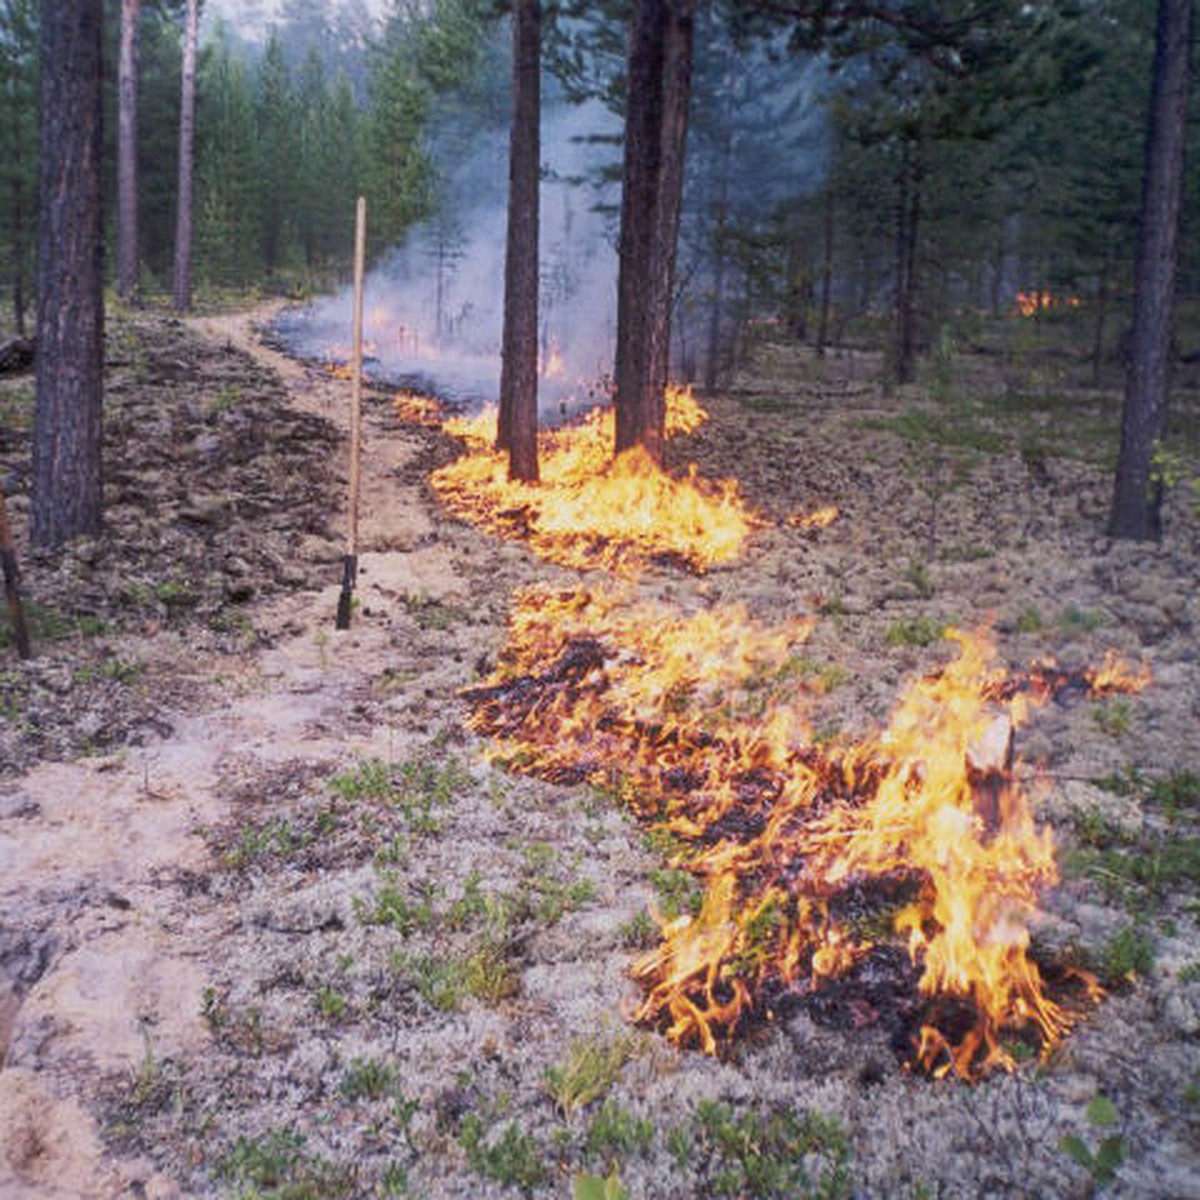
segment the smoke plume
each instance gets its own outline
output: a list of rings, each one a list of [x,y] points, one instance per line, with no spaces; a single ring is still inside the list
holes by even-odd
[[[444,168],[444,200],[436,217],[412,230],[405,242],[386,253],[365,280],[364,347],[367,372],[375,381],[427,391],[456,407],[472,408],[497,399],[500,367],[507,196],[507,136],[497,129],[469,154]],[[545,415],[576,408],[602,397],[611,367],[615,326],[615,235],[610,198],[596,182],[596,171],[613,152],[603,139],[619,130],[616,120],[599,102],[577,105],[558,103],[543,113],[539,308],[541,373],[539,405]],[[280,315],[275,332],[291,349],[309,358],[348,359],[353,298],[350,288]]]

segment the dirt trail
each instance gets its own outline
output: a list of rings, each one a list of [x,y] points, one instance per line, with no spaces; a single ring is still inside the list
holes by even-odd
[[[177,656],[161,668],[202,677],[203,702],[193,711],[161,711],[170,736],[104,757],[41,765],[0,789],[0,908],[11,931],[0,960],[0,1197],[32,1197],[171,1196],[179,1189],[144,1161],[118,1161],[104,1151],[94,1114],[83,1103],[100,1078],[151,1071],[155,1059],[189,1057],[207,1037],[197,1000],[209,982],[206,966],[230,916],[219,907],[186,908],[177,882],[210,869],[212,852],[204,833],[230,820],[230,781],[298,758],[341,761],[354,754],[386,756],[394,750],[394,736],[368,722],[346,728],[357,696],[388,650],[388,622],[359,617],[348,634],[332,631],[340,574],[330,565],[326,588],[273,600],[254,617],[275,635],[267,649],[197,665],[185,647],[148,640],[125,647],[138,657]],[[436,542],[416,484],[402,478],[419,445],[382,411],[368,415],[359,605],[367,614],[388,612],[400,595],[465,596],[467,588],[446,548]],[[270,350],[254,332],[260,313],[195,319],[191,326],[212,342],[247,351],[280,375],[294,407],[344,428],[350,385]]]

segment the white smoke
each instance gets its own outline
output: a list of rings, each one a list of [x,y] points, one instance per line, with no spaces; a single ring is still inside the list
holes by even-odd
[[[452,403],[473,407],[497,399],[500,367],[508,176],[506,132],[496,131],[447,171],[444,192],[449,199],[436,218],[416,228],[370,272],[364,286],[364,340],[368,374],[379,381],[429,390]],[[594,138],[619,132],[619,123],[601,104],[556,104],[543,111],[539,310],[542,374],[538,404],[545,413],[594,401],[611,369],[615,327],[617,265],[612,217],[597,207],[598,201],[613,199],[598,192],[594,175],[613,150]],[[350,288],[281,317],[276,330],[291,347],[312,357],[348,358],[352,313]]]

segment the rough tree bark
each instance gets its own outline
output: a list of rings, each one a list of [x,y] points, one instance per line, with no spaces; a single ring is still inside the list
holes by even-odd
[[[711,392],[716,389],[722,368],[723,348],[725,275],[728,252],[729,196],[732,166],[733,136],[733,122],[732,103],[727,103],[724,114],[725,126],[720,148],[715,206],[713,246],[715,259],[713,274],[713,295],[710,309],[704,383],[705,390]]]
[[[1135,284],[1134,316],[1130,359],[1126,375],[1121,444],[1108,531],[1113,538],[1157,541],[1161,536],[1162,484],[1153,478],[1153,456],[1165,430],[1168,399],[1169,365],[1184,167],[1193,13],[1192,0],[1160,0],[1148,121]]]
[[[182,67],[177,204],[173,286],[173,304],[178,312],[188,312],[192,301],[192,252],[195,96],[198,12],[198,0],[187,0],[185,17]]]
[[[816,357],[824,357],[828,343],[833,271],[834,241],[834,199],[832,187],[827,186],[824,200],[823,215],[822,257],[818,327],[815,346]]]
[[[37,298],[37,339],[31,539],[35,546],[53,548],[76,536],[98,532],[101,519],[101,422],[103,355],[103,251],[101,173],[102,139],[102,0],[42,0],[40,45],[41,101]]]
[[[911,383],[915,375],[917,339],[917,296],[919,285],[918,256],[921,210],[924,181],[923,161],[924,149],[919,137],[902,143],[898,213],[896,236],[896,268],[895,337],[893,357],[893,381],[898,384]]]
[[[538,346],[540,130],[540,0],[518,0],[514,15],[514,110],[510,144],[510,166],[500,404],[497,445],[509,455],[509,479],[535,483],[539,477],[537,450]]]
[[[121,0],[120,42],[118,68],[118,255],[118,295],[126,302],[137,302],[139,282],[138,176],[137,167],[138,145],[138,25],[141,0]]]
[[[617,331],[615,366],[616,454],[640,444],[658,464],[664,459],[665,405],[673,280],[682,191],[684,157],[691,84],[694,24],[694,0],[636,0],[631,24],[619,255]]]

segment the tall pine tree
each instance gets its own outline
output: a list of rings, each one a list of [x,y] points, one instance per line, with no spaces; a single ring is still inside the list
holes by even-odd
[[[1109,525],[1112,537],[1139,540],[1158,540],[1161,536],[1162,484],[1153,478],[1153,458],[1165,430],[1169,391],[1170,345],[1172,336],[1189,91],[1191,42],[1194,19],[1193,0],[1159,0],[1155,55],[1149,107],[1134,304],[1134,322],[1123,412],[1122,437]]]
[[[102,0],[41,0],[41,108],[38,247],[37,353],[31,539],[36,546],[54,549],[75,536],[99,532],[102,506],[101,457],[104,310],[103,301],[103,213],[101,180],[102,132]]]
[[[219,37],[205,61],[198,116],[197,226],[197,261],[208,284],[224,287],[243,287],[261,277],[258,202],[259,191],[253,86],[246,63],[234,55],[227,40]]]
[[[273,26],[269,33],[258,75],[257,113],[257,132],[261,189],[261,229],[262,263],[269,277],[283,265],[285,246],[295,202],[295,183],[297,158],[295,104],[290,76],[277,31]]]
[[[198,18],[199,0],[187,0],[185,7],[179,125],[178,180],[176,203],[176,229],[173,286],[173,302],[177,311],[186,312],[191,308],[193,284],[194,184],[195,163],[194,159]]]
[[[685,146],[691,88],[694,16],[692,0],[636,0],[631,25],[622,185],[615,376],[616,454],[640,445],[656,463],[662,464],[665,438],[665,392],[668,368],[675,260],[681,208]]]
[[[529,483],[538,481],[537,439],[539,247],[541,0],[518,0],[513,22],[514,106],[510,144],[509,179],[498,446],[509,453],[509,478]]]

